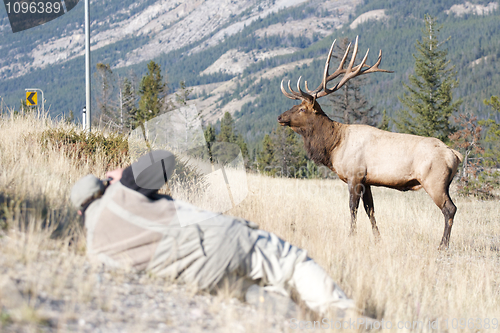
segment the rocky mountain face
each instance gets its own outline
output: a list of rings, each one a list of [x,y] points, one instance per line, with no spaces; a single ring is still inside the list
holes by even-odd
[[[180,49],[186,49],[183,55],[190,56],[216,46],[229,37],[238,33],[255,22],[284,10],[303,5],[307,0],[188,0],[184,1],[168,0],[153,1],[149,0],[127,1],[117,3],[105,0],[91,1],[91,40],[92,60],[94,67],[97,62],[109,62],[113,70],[125,69]],[[77,73],[64,71],[64,66],[82,68],[84,53],[84,15],[83,0],[75,8],[60,18],[35,28],[15,34],[11,32],[6,12],[0,7],[0,81],[16,80],[23,83],[37,81],[40,75],[30,73],[42,71],[42,77],[57,67],[63,77],[73,77],[81,83],[84,72]],[[347,22],[355,7],[361,1],[331,0],[310,4],[310,7],[336,14],[319,18],[309,17],[266,26],[255,31],[256,38],[277,35],[288,35],[320,38],[327,35]],[[276,48],[265,50],[255,50],[251,54],[233,49],[221,56],[219,60],[196,73],[202,75],[221,71],[232,74],[241,73],[248,65],[268,58],[295,52],[299,48]],[[23,97],[11,98],[11,94],[19,94],[23,89],[12,90],[12,86],[0,87],[0,95],[9,105]],[[51,84],[46,93],[47,102],[53,105],[62,106],[52,94],[58,93],[58,100],[63,93],[57,85]],[[52,110],[58,114],[67,110]]]
[[[381,110],[386,109],[391,116],[399,106],[397,96],[412,70],[415,39],[420,38],[422,21],[419,16],[423,10],[439,17],[440,22],[444,22],[443,37],[451,36],[449,58],[457,67],[460,80],[475,82],[462,85],[457,95],[466,99],[466,105],[482,112],[482,99],[488,97],[500,81],[494,71],[500,48],[497,28],[498,2],[449,0],[436,5],[422,3],[414,6],[408,0],[396,4],[385,0],[184,0],[126,0],[122,1],[94,0],[90,4],[92,27],[91,43],[93,71],[98,62],[109,63],[118,81],[131,73],[139,80],[146,70],[146,63],[152,60],[159,63],[173,93],[182,79],[192,89],[191,98],[206,122],[215,122],[227,110],[240,120],[240,128],[249,140],[257,138],[275,122],[275,116],[293,102],[280,95],[279,84],[282,78],[295,80],[301,75],[313,85],[317,84],[330,43],[336,38],[360,36],[360,54],[371,48],[368,64],[375,62],[378,49],[384,49],[383,67],[396,71],[392,76],[374,75],[365,91],[370,100]],[[2,105],[17,108],[26,88],[39,88],[45,91],[46,105],[52,115],[66,114],[72,109],[77,115],[84,104],[84,4],[82,0],[74,9],[57,19],[35,28],[14,34],[10,30],[5,10],[0,5],[0,97]],[[99,93],[94,83],[94,97]]]
[[[110,45],[117,45],[117,51],[123,55],[113,64],[113,68],[125,67],[153,59],[158,56],[205,39],[198,45],[188,52],[195,53],[218,44],[228,36],[234,35],[253,22],[284,9],[302,4],[307,0],[249,0],[187,0],[183,1],[169,0],[150,1],[140,0],[120,6],[113,10],[109,10],[110,1],[102,0],[91,1],[91,34],[92,52]],[[34,69],[42,69],[52,65],[58,65],[84,55],[83,1],[77,9],[67,14],[72,20],[60,20],[48,23],[35,29],[39,39],[22,48],[18,46],[18,41],[26,35],[36,33],[28,30],[12,36],[5,13],[0,11],[0,32],[6,37],[0,42],[1,48],[10,51],[0,61],[0,78],[5,80],[21,76]],[[270,26],[259,30],[257,36],[289,33],[311,37],[315,32],[322,36],[332,33],[332,28],[337,28],[347,21],[349,15],[359,1],[346,1],[330,0],[317,5],[328,10],[338,10],[345,14],[338,17],[325,18],[321,20],[308,19],[293,23]],[[121,42],[132,38],[145,38],[144,42],[137,46],[128,47],[118,46]],[[142,11],[133,10],[140,7]],[[109,14],[104,17],[103,12]]]

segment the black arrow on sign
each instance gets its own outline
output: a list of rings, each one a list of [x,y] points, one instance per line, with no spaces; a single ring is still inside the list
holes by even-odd
[[[37,103],[32,99],[35,95],[36,94],[35,92],[31,92],[29,96],[27,97],[27,101],[32,105],[36,105]]]

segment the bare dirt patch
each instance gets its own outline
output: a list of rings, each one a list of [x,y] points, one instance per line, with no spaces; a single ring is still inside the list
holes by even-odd
[[[296,52],[299,48],[278,48],[267,51],[261,51],[241,52],[235,49],[230,50],[224,54],[210,66],[200,73],[201,75],[205,75],[219,72],[233,74],[238,74],[243,73],[244,69],[248,67],[249,65],[254,64],[262,60],[282,55],[290,54]]]
[[[331,0],[319,4],[319,7],[329,12],[329,15],[324,17],[312,17],[301,20],[290,20],[284,23],[273,24],[266,28],[260,29],[256,31],[256,36],[263,37],[266,35],[286,35],[291,34],[294,36],[304,36],[312,40],[314,34],[318,34],[318,37],[323,37],[333,33],[338,29],[340,29],[349,19],[349,15],[353,13],[355,6],[361,1]]]
[[[355,29],[358,25],[368,21],[371,20],[381,20],[387,18],[387,16],[384,9],[379,9],[381,10],[373,10],[362,14],[355,19],[350,25],[350,29]]]
[[[490,2],[486,7],[480,4],[473,4],[467,1],[463,4],[458,4],[454,5],[449,9],[444,12],[449,15],[453,14],[456,16],[461,16],[471,13],[477,15],[487,15],[499,8],[498,7],[498,3],[494,2]]]

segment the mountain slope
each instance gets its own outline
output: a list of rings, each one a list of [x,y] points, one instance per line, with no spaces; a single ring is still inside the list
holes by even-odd
[[[263,18],[267,18],[267,25],[281,21],[286,21],[287,17],[301,12],[301,5],[305,0],[287,1],[283,0],[225,1],[186,1],[181,3],[169,0],[156,1],[148,0],[122,2],[118,4],[100,0],[91,3],[92,30],[92,63],[94,68],[97,62],[110,63],[113,69],[126,73],[132,68],[142,74],[145,67],[143,63],[167,55],[174,63],[164,64],[167,72],[175,77],[175,85],[182,76],[182,71],[187,66],[178,66],[183,57],[192,58],[188,63],[197,63],[196,76],[207,67],[221,55],[213,49],[231,36],[240,35],[249,26],[262,27]],[[8,105],[16,104],[24,95],[24,86],[36,86],[46,91],[47,103],[58,109],[54,114],[81,107],[84,99],[78,91],[83,88],[83,59],[84,49],[83,4],[78,4],[71,12],[42,26],[15,34],[11,34],[5,11],[0,10],[0,80],[0,94]],[[354,5],[347,1],[332,1],[321,4],[320,9],[331,3],[346,12],[354,10]],[[211,75],[195,83],[225,80],[227,76]],[[349,17],[340,15],[329,20],[331,25],[340,25],[339,20],[346,21]],[[288,46],[305,46],[298,36],[297,41],[291,41]],[[246,32],[247,40],[256,40]],[[292,11],[286,11],[290,6],[295,6]],[[241,42],[233,38],[233,44]],[[314,36],[324,36],[325,32]]]
[[[379,48],[383,50],[382,68],[393,70],[395,74],[371,74],[362,92],[379,111],[385,110],[393,117],[400,106],[398,98],[403,92],[402,83],[407,81],[414,67],[415,40],[420,39],[424,13],[435,15],[443,26],[440,36],[449,50],[448,58],[457,71],[460,84],[453,96],[463,99],[462,111],[472,112],[483,118],[491,111],[482,104],[482,100],[500,92],[500,34],[498,2],[444,0],[438,3],[426,0],[417,4],[408,0],[395,2],[390,0],[354,1],[343,0],[279,1],[188,1],[184,2],[147,0],[116,3],[101,0],[92,2],[93,27],[92,40],[92,56],[93,68],[98,62],[109,63],[118,77],[142,77],[149,59],[158,62],[166,74],[172,93],[183,79],[193,90],[193,101],[207,122],[214,122],[227,110],[237,117],[237,128],[249,141],[258,141],[276,125],[276,116],[295,103],[282,95],[278,86],[283,78],[295,82],[300,75],[313,86],[319,84],[329,46],[335,38],[360,36],[360,55],[371,48],[367,63],[375,63]],[[24,96],[24,88],[43,88],[52,115],[81,110],[84,103],[83,27],[79,18],[83,18],[83,4],[59,19],[25,32],[12,34],[6,26],[5,12],[0,11],[0,95],[6,104],[16,107]],[[327,96],[320,101],[326,113],[330,112],[330,102]]]

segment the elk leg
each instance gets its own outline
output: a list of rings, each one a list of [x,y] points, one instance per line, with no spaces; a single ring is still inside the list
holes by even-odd
[[[457,209],[450,197],[447,190],[445,202],[441,210],[444,216],[445,222],[444,232],[439,248],[441,250],[448,248],[449,244],[449,240],[455,214]]]
[[[371,187],[369,185],[365,185],[365,189],[363,193],[362,199],[363,199],[364,208],[370,220],[372,226],[372,230],[374,235],[377,241],[380,237],[380,234],[378,229],[374,215],[374,206],[373,199],[371,191]]]
[[[364,185],[360,183],[354,183],[350,182],[349,185],[349,190],[350,198],[349,203],[351,215],[351,228],[350,235],[355,235],[356,233],[356,226],[357,212],[361,196],[364,191]]]
[[[441,210],[444,216],[445,224],[443,236],[438,250],[442,250],[448,248],[451,230],[453,224],[453,220],[457,209],[451,199],[449,195],[449,186],[451,181],[447,183],[437,187],[436,183],[429,185],[425,183],[424,188],[431,197],[435,203]]]

